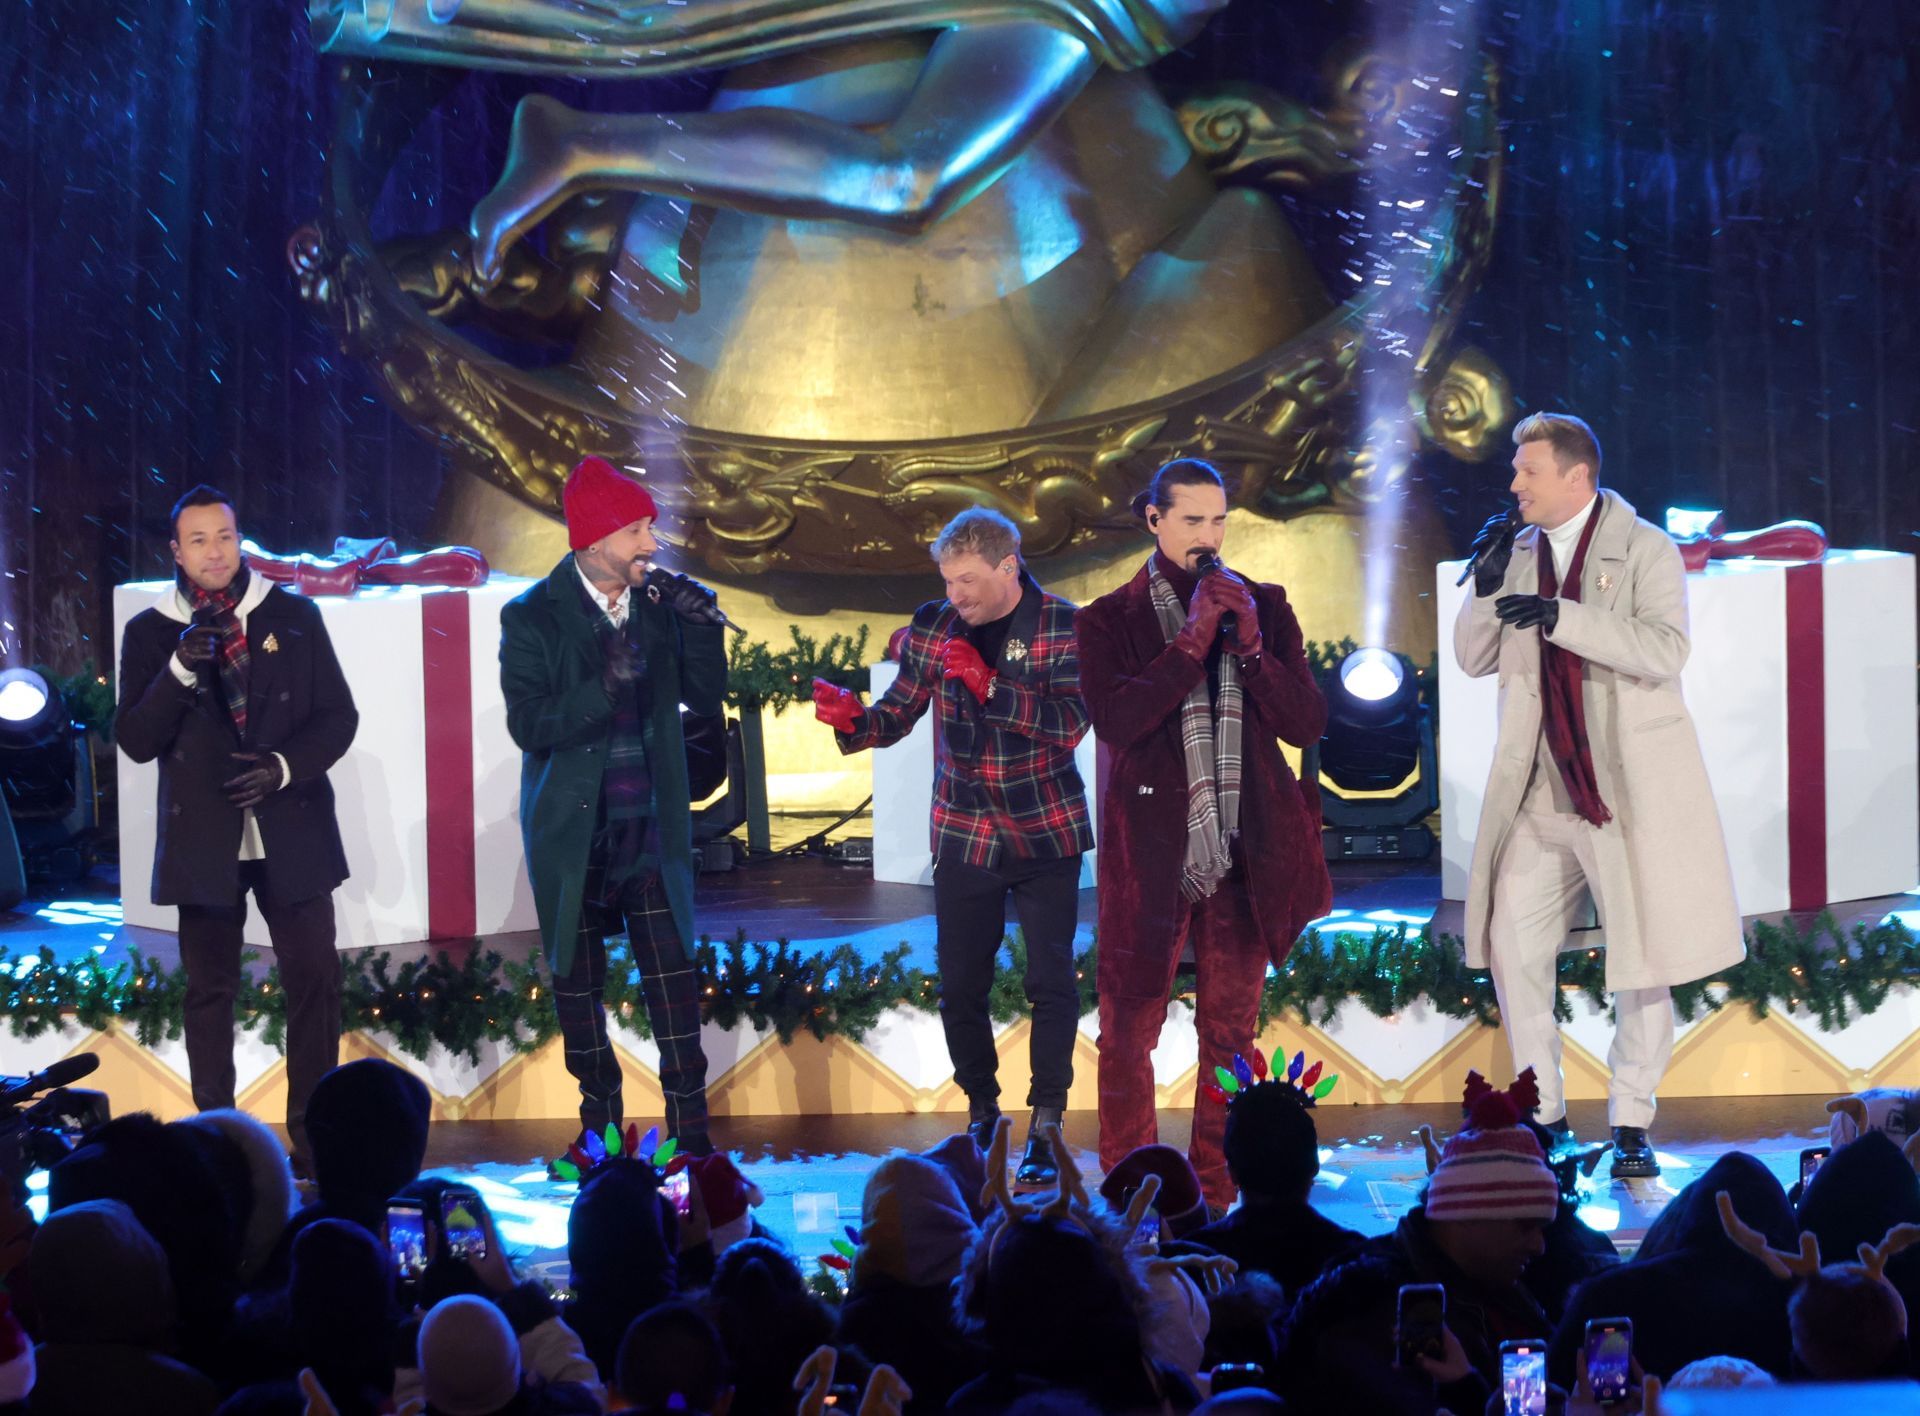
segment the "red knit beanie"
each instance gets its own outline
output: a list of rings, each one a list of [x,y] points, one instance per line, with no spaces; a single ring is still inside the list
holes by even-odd
[[[582,458],[570,475],[563,490],[563,505],[571,549],[578,551],[637,521],[658,516],[657,506],[648,491],[598,455]]]
[[[1533,1134],[1519,1123],[1538,1103],[1537,1087],[1531,1067],[1506,1091],[1494,1091],[1477,1072],[1470,1073],[1466,1089],[1467,1127],[1449,1140],[1431,1177],[1424,1211],[1430,1220],[1506,1219],[1552,1221],[1558,1210],[1559,1187]]]

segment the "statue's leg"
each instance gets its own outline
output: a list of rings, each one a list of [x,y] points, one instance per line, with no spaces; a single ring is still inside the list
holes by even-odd
[[[500,183],[475,207],[470,224],[474,270],[482,284],[498,280],[504,251],[571,195],[594,189],[640,190],[774,216],[843,219],[905,232],[920,230],[991,183],[1074,98],[1098,66],[1079,39],[1041,24],[1019,23],[950,31],[937,39],[901,115],[883,132],[869,132],[800,111],[770,108],[683,114],[582,114],[544,96],[528,96],[517,109],[508,158]]]

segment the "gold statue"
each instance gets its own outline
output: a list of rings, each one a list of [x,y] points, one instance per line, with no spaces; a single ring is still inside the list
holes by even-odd
[[[1117,533],[1141,467],[1186,451],[1237,472],[1236,502],[1277,516],[1371,495],[1406,462],[1363,425],[1360,373],[1382,339],[1407,349],[1403,422],[1459,456],[1485,456],[1506,416],[1505,381],[1486,359],[1448,342],[1487,253],[1499,177],[1490,76],[1474,72],[1446,108],[1453,154],[1396,279],[1336,304],[1270,190],[1308,190],[1409,150],[1410,105],[1443,103],[1406,68],[1375,54],[1335,63],[1317,110],[1257,89],[1226,87],[1171,108],[1141,69],[1200,32],[1219,0],[312,0],[312,31],[324,52],[530,72],[639,77],[703,68],[726,70],[705,112],[585,114],[538,95],[520,102],[504,173],[461,232],[376,246],[364,214],[418,107],[352,65],[344,73],[333,210],[289,250],[305,290],[377,369],[400,407],[462,450],[465,465],[550,516],[567,466],[590,451],[684,484],[677,537],[717,571],[922,572],[929,534],[967,503],[990,504],[1017,520],[1032,554],[1093,547]],[[489,357],[448,326],[464,320],[564,347],[564,360],[535,373]]]

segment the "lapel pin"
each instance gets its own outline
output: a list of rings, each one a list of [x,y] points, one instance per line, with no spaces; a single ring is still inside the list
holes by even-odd
[[[1016,637],[1008,640],[1004,649],[1004,654],[1007,659],[1015,663],[1019,663],[1025,659],[1029,651],[1024,641]]]
[[[1604,593],[1611,589],[1613,582],[1612,574],[1605,572],[1601,572],[1596,580],[1598,590]]]
[[[279,648],[276,637],[271,630],[262,643],[262,651],[269,654],[277,653]]]

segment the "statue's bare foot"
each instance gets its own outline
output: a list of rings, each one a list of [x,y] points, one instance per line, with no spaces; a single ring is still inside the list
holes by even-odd
[[[505,252],[572,194],[571,130],[577,115],[565,105],[541,94],[524,97],[516,109],[506,161],[498,184],[475,206],[470,219],[471,257],[476,283],[486,289],[497,283],[504,272]]]

